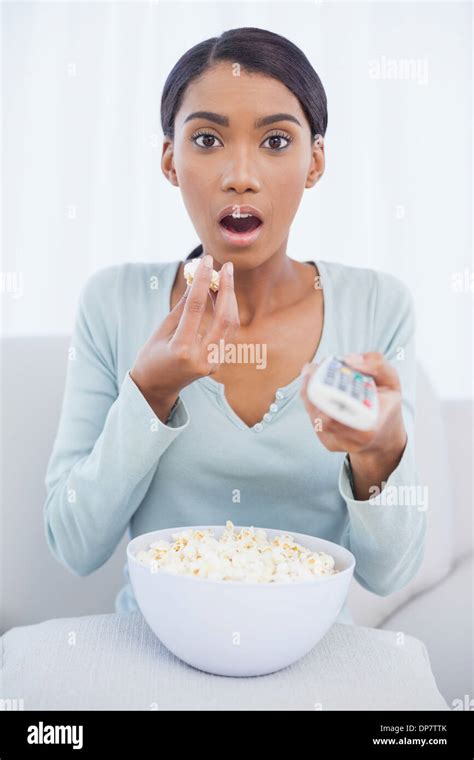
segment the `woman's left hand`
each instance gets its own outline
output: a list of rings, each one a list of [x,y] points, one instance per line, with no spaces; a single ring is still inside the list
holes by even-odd
[[[309,380],[318,364],[306,364],[303,369],[303,381],[300,393],[314,429],[323,445],[330,451],[344,451],[355,456],[360,461],[366,458],[371,459],[397,452],[401,455],[406,445],[407,437],[403,421],[401,387],[398,374],[382,353],[370,351],[360,355],[348,354],[344,356],[344,360],[355,369],[373,376],[377,389],[379,404],[379,413],[375,428],[367,431],[356,430],[333,419],[313,404],[307,396],[307,388]]]

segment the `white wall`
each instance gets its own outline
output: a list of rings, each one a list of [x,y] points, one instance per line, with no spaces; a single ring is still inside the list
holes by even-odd
[[[454,293],[451,279],[456,271],[473,277],[471,221],[472,191],[471,139],[472,135],[472,5],[468,2],[303,2],[170,3],[161,2],[70,2],[2,3],[3,48],[3,126],[2,207],[3,222],[2,303],[3,333],[11,335],[71,332],[79,289],[92,272],[115,262],[182,259],[199,242],[181,200],[179,190],[168,184],[161,172],[160,94],[167,74],[180,55],[197,42],[238,26],[260,26],[287,36],[302,48],[320,75],[328,97],[329,120],[325,143],[327,164],[324,179],[305,194],[291,232],[288,255],[303,261],[309,256],[388,271],[402,278],[414,292],[418,313],[417,353],[442,397],[463,398],[472,396],[472,290]],[[395,62],[394,76],[387,78],[389,61]],[[408,59],[412,70],[401,68]]]

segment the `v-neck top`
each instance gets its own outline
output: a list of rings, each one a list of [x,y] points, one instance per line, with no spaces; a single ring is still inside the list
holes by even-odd
[[[126,531],[130,538],[156,529],[207,524],[223,526],[228,518],[237,526],[252,526],[319,536],[348,548],[355,556],[354,580],[373,593],[386,595],[402,588],[417,573],[423,559],[426,528],[426,512],[416,504],[399,502],[396,498],[419,483],[414,450],[415,345],[414,304],[409,290],[398,278],[385,272],[314,259],[320,276],[324,302],[323,330],[313,361],[317,362],[330,353],[341,355],[372,350],[382,352],[398,371],[402,390],[402,410],[408,440],[403,455],[378,496],[365,500],[355,500],[351,485],[351,469],[347,452],[330,452],[318,439],[300,395],[302,375],[276,390],[274,402],[260,423],[249,428],[225,400],[224,385],[206,376],[183,388],[168,425],[159,420],[129,375],[140,349],[169,312],[171,291],[180,261],[123,263],[107,267],[93,274],[81,289],[72,338],[75,361],[68,361],[64,396],[58,428],[45,479],[47,495],[44,508],[46,539],[55,558],[80,576],[92,573],[109,559]],[[116,611],[137,610],[124,555],[124,585],[116,598]],[[352,622],[346,603],[338,622]]]
[[[275,389],[274,399],[260,421],[251,426],[247,425],[237,414],[228,402],[225,393],[225,385],[209,375],[199,379],[200,383],[218,396],[218,402],[231,421],[240,428],[246,430],[252,430],[257,433],[262,432],[271,421],[276,413],[281,411],[291,400],[299,390],[301,383],[301,373],[286,385]],[[320,267],[324,268],[322,263],[315,260],[306,262],[312,264],[318,268],[323,295],[324,309],[322,330],[318,346],[310,362],[318,362],[324,351],[326,324],[325,314],[328,307],[327,304],[331,297],[330,290],[330,280],[322,276]],[[176,273],[171,278],[171,289],[172,289]]]

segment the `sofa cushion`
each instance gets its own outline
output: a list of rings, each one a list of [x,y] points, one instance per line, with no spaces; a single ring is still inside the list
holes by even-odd
[[[356,624],[377,627],[403,604],[414,596],[436,585],[449,574],[453,561],[453,506],[444,426],[440,403],[421,365],[417,363],[416,390],[415,445],[417,465],[422,484],[428,487],[427,530],[424,559],[417,575],[402,589],[383,598],[366,590],[353,579],[348,598],[348,605]]]
[[[453,550],[456,558],[468,556],[474,549],[473,510],[474,483],[473,479],[474,463],[473,435],[474,425],[474,403],[472,399],[456,399],[443,402],[443,412],[446,434],[446,445],[448,450],[450,470],[450,479],[453,502],[456,506],[453,512]]]
[[[400,608],[382,624],[382,628],[394,630],[418,637],[425,643],[438,687],[452,709],[465,709],[465,694],[474,700],[474,641],[473,618],[474,599],[473,588],[474,566],[474,555],[472,554],[457,564],[447,578],[430,590],[412,599]]]

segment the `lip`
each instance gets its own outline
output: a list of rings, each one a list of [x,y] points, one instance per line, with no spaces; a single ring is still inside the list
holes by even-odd
[[[238,207],[240,212],[245,213],[249,213],[258,218],[263,225],[264,219],[263,215],[261,211],[255,207],[248,205],[238,204],[236,203],[231,205],[227,206],[219,212],[218,219],[218,224],[226,216],[231,214],[236,206]]]
[[[220,224],[218,224],[219,229],[226,242],[236,247],[244,247],[251,244],[257,239],[261,232],[263,225],[262,223],[253,231],[246,233],[235,233],[226,229]]]
[[[254,242],[259,236],[264,225],[264,218],[262,212],[255,207],[249,205],[233,204],[221,210],[218,216],[218,220],[217,225],[225,241],[230,244],[236,247],[244,247]],[[261,222],[256,229],[246,233],[235,233],[225,228],[220,222],[226,216],[232,213],[236,205],[241,213],[249,213],[258,218]]]

